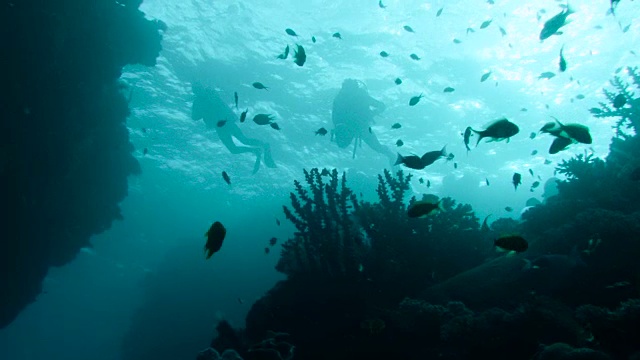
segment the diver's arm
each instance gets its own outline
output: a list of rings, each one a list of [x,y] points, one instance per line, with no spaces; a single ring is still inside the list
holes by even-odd
[[[385,111],[386,109],[386,105],[382,102],[372,97],[370,97],[370,104],[369,106],[374,109],[372,111],[373,115],[377,115]]]

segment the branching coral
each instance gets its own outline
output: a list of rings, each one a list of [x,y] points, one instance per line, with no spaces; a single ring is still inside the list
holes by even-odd
[[[600,108],[591,108],[590,111],[594,116],[599,118],[604,117],[621,117],[616,123],[616,136],[626,138],[633,136],[627,133],[624,129],[632,129],[635,134],[639,134],[640,126],[640,98],[634,98],[634,93],[629,90],[630,84],[622,80],[621,76],[616,76],[609,82],[618,92],[614,92],[603,88],[603,92],[611,106],[603,102],[599,102]],[[640,90],[640,75],[637,67],[627,67],[626,70],[634,85]],[[625,102],[628,106],[615,106],[617,96],[624,96]]]
[[[361,255],[364,249],[363,237],[358,231],[351,217],[351,211],[358,206],[355,194],[346,186],[346,176],[339,177],[337,170],[330,172],[325,182],[319,169],[315,168],[304,172],[308,190],[298,181],[294,181],[295,193],[290,194],[292,208],[283,207],[286,218],[293,223],[297,230],[293,238],[284,243],[281,258],[277,265],[276,269],[290,276],[303,273],[322,274],[330,277],[339,276],[352,276],[358,273]]]

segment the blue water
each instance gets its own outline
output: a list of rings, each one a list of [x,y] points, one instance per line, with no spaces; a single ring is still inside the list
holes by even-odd
[[[264,254],[269,239],[275,236],[282,242],[294,231],[281,212],[295,179],[302,179],[302,168],[327,167],[345,171],[354,191],[374,200],[377,175],[390,166],[387,159],[364,145],[353,159],[351,148],[343,149],[314,133],[319,127],[331,128],[331,104],[345,77],[363,80],[372,96],[388,106],[372,128],[382,143],[405,155],[439,149],[443,146],[456,157],[452,162],[439,161],[422,171],[413,171],[412,192],[417,195],[431,193],[473,205],[478,216],[518,217],[530,196],[542,200],[542,187],[531,193],[528,168],[545,180],[553,176],[554,164],[577,153],[591,152],[605,158],[613,132],[614,118],[595,119],[587,110],[606,100],[602,92],[618,67],[638,65],[638,57],[629,50],[640,51],[639,3],[621,0],[616,17],[607,14],[608,1],[571,1],[576,12],[562,34],[540,42],[538,36],[544,21],[561,10],[558,1],[458,1],[384,1],[388,8],[380,10],[375,1],[146,1],[141,8],[150,18],[162,19],[168,26],[156,68],[127,67],[121,79],[132,88],[131,115],[127,123],[143,173],[129,179],[129,196],[121,204],[124,219],[91,240],[93,247],[84,249],[71,264],[50,270],[40,296],[10,326],[0,332],[0,358],[15,360],[46,359],[120,359],[123,342],[137,309],[148,301],[146,294],[160,295],[156,323],[150,319],[147,342],[172,340],[187,360],[210,343],[216,321],[223,318],[240,327],[250,306],[283,276],[274,270],[279,251],[278,246]],[[191,119],[191,82],[197,80],[212,84],[232,107],[234,91],[239,93],[239,108],[276,115],[281,132],[249,122],[241,125],[245,133],[270,143],[277,169],[264,168],[252,176],[253,158],[249,154],[231,155],[219,142],[214,131]],[[594,140],[592,145],[575,145],[556,155],[547,155],[551,136],[528,137],[552,117],[589,126]],[[521,132],[508,142],[481,143],[467,154],[460,134],[468,125],[478,129],[503,115],[518,124]],[[229,229],[222,251],[206,262],[203,255],[204,233],[216,219]],[[288,43],[304,45],[308,60],[303,67],[276,58]],[[558,53],[563,44],[569,70],[563,74],[557,71]],[[515,170],[524,176],[522,191],[513,191],[511,176]],[[162,321],[167,309],[181,309],[175,324]],[[421,93],[425,95],[417,106],[408,107],[408,99]],[[250,85],[257,80],[269,86],[269,91],[256,90]],[[550,80],[537,78],[548,70],[557,74]],[[220,172],[228,171],[232,185],[225,184]],[[299,39],[285,34],[285,28],[296,29]],[[478,29],[482,21],[493,19],[487,29]],[[417,181],[421,177],[431,182],[431,189]],[[493,72],[487,81],[480,82],[481,74]],[[409,53],[419,54],[421,61],[411,60]],[[457,89],[452,93],[442,92],[447,85]],[[394,145],[399,138],[405,143],[400,149]],[[402,86],[393,84],[396,77],[403,79]],[[383,50],[391,55],[385,59],[378,54]],[[340,31],[342,41],[330,36]],[[408,24],[416,33],[402,30]],[[402,129],[390,129],[398,121]],[[438,18],[435,11],[445,8]]]

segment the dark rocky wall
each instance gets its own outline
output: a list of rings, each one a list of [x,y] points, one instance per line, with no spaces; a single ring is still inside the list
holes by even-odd
[[[0,224],[0,328],[9,324],[26,305],[35,300],[49,267],[62,265],[73,259],[81,247],[88,245],[90,236],[108,229],[114,219],[121,218],[119,204],[127,194],[127,176],[140,172],[139,164],[132,155],[133,148],[125,124],[129,112],[127,98],[129,90],[117,81],[125,64],[154,65],[161,48],[163,23],[146,19],[138,9],[141,1],[85,0],[64,1],[58,0],[4,1],[0,2],[0,87],[0,184],[2,214]]]

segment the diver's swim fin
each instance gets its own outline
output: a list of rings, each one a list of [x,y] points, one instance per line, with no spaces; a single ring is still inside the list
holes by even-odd
[[[272,168],[277,168],[277,166],[273,160],[269,146],[266,146],[264,150],[264,162],[267,167]]]

